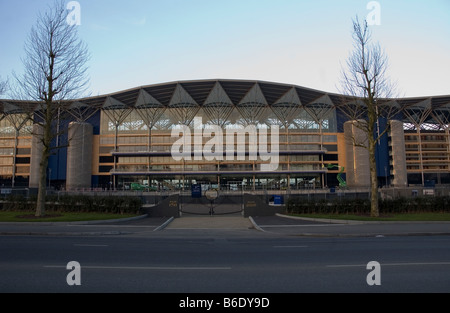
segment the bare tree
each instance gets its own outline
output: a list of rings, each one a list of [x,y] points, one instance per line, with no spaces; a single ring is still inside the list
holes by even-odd
[[[86,91],[88,82],[87,73],[87,63],[89,56],[87,46],[78,37],[76,25],[71,25],[66,21],[68,13],[62,0],[56,2],[44,13],[39,14],[36,24],[32,28],[25,44],[24,72],[22,76],[15,76],[22,97],[36,101],[40,104],[34,112],[30,112],[30,118],[36,124],[40,126],[40,140],[42,144],[42,154],[39,166],[39,179],[38,196],[36,210],[36,216],[45,216],[45,201],[48,160],[52,150],[51,144],[57,133],[58,125],[55,125],[55,118],[64,108],[64,101],[78,97]]]
[[[0,95],[2,95],[6,93],[8,84],[8,82],[6,79],[5,81],[1,80],[1,76],[0,78]]]
[[[353,50],[348,58],[346,62],[346,68],[342,68],[341,91],[346,97],[338,106],[341,111],[352,121],[354,126],[362,131],[363,136],[354,136],[350,139],[354,146],[363,148],[368,150],[369,157],[371,200],[371,216],[375,217],[379,216],[378,199],[378,185],[376,159],[376,147],[377,143],[388,130],[388,126],[383,129],[379,129],[379,122],[380,118],[390,119],[397,111],[397,107],[389,100],[395,88],[388,78],[386,72],[388,68],[388,58],[378,43],[371,43],[371,33],[366,20],[362,25],[357,17],[353,21]]]

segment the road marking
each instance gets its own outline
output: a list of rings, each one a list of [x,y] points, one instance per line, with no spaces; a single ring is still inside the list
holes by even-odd
[[[309,246],[301,245],[296,245],[292,246],[273,246],[273,248],[306,248]]]
[[[185,228],[187,227],[180,228],[182,227],[169,227],[171,226],[167,227],[166,226],[165,230],[171,230],[169,231],[176,230],[239,230],[248,229],[248,227],[230,227],[224,228],[214,227],[208,228],[202,227],[204,228],[197,227]]]
[[[110,245],[96,244],[74,244],[74,246],[85,247],[107,247]]]
[[[427,262],[423,263],[380,263],[380,265],[385,266],[414,266],[433,265],[450,265],[450,262]],[[344,264],[340,265],[327,265],[326,267],[338,268],[340,267],[344,268],[345,267],[365,267],[368,265],[366,264]]]
[[[109,228],[113,228],[111,227],[118,228],[154,228],[159,226],[140,225],[103,225],[85,224],[79,224],[81,225],[75,224],[69,224],[64,226],[73,227],[93,227],[100,228],[98,227]]]
[[[129,270],[231,270],[231,267],[176,267],[178,266],[170,267],[163,267],[159,266],[147,267],[141,267],[113,266],[83,266],[82,264],[81,268],[84,269],[106,269]],[[66,268],[66,266],[54,265],[45,265],[44,268]]]
[[[342,225],[350,226],[347,224],[316,224],[310,225],[312,224],[303,225],[299,225],[296,224],[292,225],[259,225],[259,227],[266,228],[286,227],[316,227],[335,226],[344,226]]]

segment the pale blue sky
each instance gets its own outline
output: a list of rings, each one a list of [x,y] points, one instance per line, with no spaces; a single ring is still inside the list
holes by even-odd
[[[81,24],[78,28],[80,37],[87,43],[92,57],[89,63],[90,87],[91,95],[105,94],[150,84],[184,80],[209,79],[240,79],[261,80],[293,84],[330,92],[338,92],[340,69],[352,48],[351,35],[351,19],[357,15],[364,19],[371,11],[366,8],[368,0],[311,1],[295,0],[129,0],[79,0],[81,7]],[[390,63],[390,77],[398,83],[400,96],[450,95],[450,0],[379,0],[381,24],[372,26],[373,36],[387,52]],[[37,13],[46,9],[54,0],[0,0],[0,77],[10,76],[13,70],[19,73],[23,70],[20,58],[24,56],[24,41],[36,19]]]

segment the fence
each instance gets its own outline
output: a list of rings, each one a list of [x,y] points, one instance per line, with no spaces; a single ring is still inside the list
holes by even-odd
[[[249,194],[257,196],[266,203],[270,203],[275,196],[280,197],[283,205],[290,199],[304,199],[305,201],[340,200],[365,199],[370,199],[370,188],[348,188],[344,189],[322,188],[317,188],[308,190],[291,189],[279,190],[275,189],[271,190],[266,189],[262,190],[219,190],[219,196],[225,198],[241,198],[245,194]],[[177,195],[182,196],[184,202],[188,202],[191,197],[191,190],[166,190],[162,191],[122,190],[85,189],[68,191],[60,191],[49,189],[46,194],[60,197],[66,195],[110,196],[133,196],[141,198],[143,204],[150,205],[156,205],[171,195]],[[385,200],[394,200],[404,198],[443,196],[450,196],[450,186],[438,186],[432,187],[412,186],[410,187],[396,188],[392,187],[388,188],[381,188],[378,190],[380,199]],[[36,190],[25,188],[12,188],[4,187],[0,189],[0,199],[5,199],[11,195],[20,195],[26,198],[37,194]]]

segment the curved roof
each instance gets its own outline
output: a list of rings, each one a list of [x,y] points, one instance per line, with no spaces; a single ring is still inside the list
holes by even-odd
[[[137,108],[150,106],[173,107],[218,105],[249,106],[259,105],[274,106],[288,103],[306,106],[312,106],[316,103],[324,103],[336,106],[340,103],[353,100],[353,98],[290,84],[286,84],[255,80],[207,79],[209,80],[175,81],[138,87],[109,94],[86,98],[64,101],[70,107],[74,102],[78,107],[83,106],[106,109],[121,109],[137,107]],[[404,110],[422,110],[439,108],[450,111],[450,95],[446,96],[435,96],[392,99]],[[21,110],[26,111],[37,109],[39,102],[34,101],[0,100],[0,112],[7,113],[14,106],[16,112]]]

